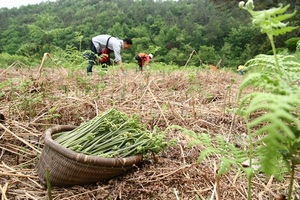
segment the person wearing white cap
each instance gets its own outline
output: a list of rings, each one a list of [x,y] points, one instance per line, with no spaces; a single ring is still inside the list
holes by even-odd
[[[143,70],[143,66],[146,65],[146,68],[148,71],[149,67],[151,58],[152,60],[153,58],[153,54],[139,53],[136,57],[135,59],[137,60],[139,67],[140,72],[144,71]]]

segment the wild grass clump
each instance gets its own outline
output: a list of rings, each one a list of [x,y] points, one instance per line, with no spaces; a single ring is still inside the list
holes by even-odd
[[[21,65],[28,65],[32,64],[32,60],[29,58],[22,56],[17,55],[13,55],[6,53],[1,53],[0,56],[0,68],[6,68],[6,67],[11,65],[16,64],[16,66]]]

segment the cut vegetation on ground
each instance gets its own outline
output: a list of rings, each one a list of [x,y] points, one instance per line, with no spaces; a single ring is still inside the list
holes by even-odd
[[[3,199],[48,199],[47,189],[40,183],[35,169],[43,144],[44,130],[55,125],[78,125],[113,107],[129,115],[139,115],[142,122],[150,131],[156,126],[163,130],[174,124],[197,133],[206,133],[213,137],[221,135],[241,150],[248,148],[245,122],[232,114],[231,109],[237,107],[236,102],[239,85],[244,77],[232,72],[205,70],[179,70],[171,72],[158,71],[140,74],[130,70],[125,78],[119,71],[108,70],[108,74],[95,75],[88,77],[84,74],[85,70],[71,71],[59,67],[43,68],[40,77],[36,79],[38,69],[24,66],[1,69],[0,112],[6,118],[0,122],[0,187]],[[178,129],[169,129],[166,133],[166,139],[176,139],[178,145],[170,147],[155,157],[150,156],[139,166],[129,173],[114,179],[83,186],[76,186],[65,188],[53,187],[51,191],[53,199],[201,199],[210,199],[213,195],[218,196],[222,199],[247,199],[247,189],[248,185],[246,176],[238,170],[232,170],[218,178],[216,172],[220,157],[214,156],[200,163],[197,162],[199,153],[204,150],[204,146],[187,147],[193,139]],[[274,199],[287,192],[290,177],[286,176],[282,181],[277,181],[273,176],[267,177],[262,174],[258,174],[253,177],[252,199]],[[300,197],[299,193],[300,170],[298,165],[296,171],[294,189],[295,200]]]

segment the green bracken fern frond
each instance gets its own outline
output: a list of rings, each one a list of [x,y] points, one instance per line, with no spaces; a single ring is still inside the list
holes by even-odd
[[[261,32],[270,35],[276,36],[285,34],[292,31],[296,29],[298,27],[290,27],[289,28],[288,23],[283,23],[283,21],[288,19],[295,15],[296,14],[296,10],[292,13],[287,13],[289,14],[284,13],[289,9],[290,5],[283,6],[282,4],[279,4],[279,7],[268,9],[269,10],[255,11],[253,10],[254,6],[252,7],[246,5],[240,4],[240,7],[247,10],[252,16],[252,21],[255,26],[259,26],[261,28]],[[253,1],[249,1],[246,3],[250,4],[254,2]]]
[[[272,174],[276,176],[280,175],[280,173],[274,173],[280,171],[278,162],[285,160],[283,157],[287,155],[291,158],[299,154],[300,146],[300,121],[297,116],[299,116],[300,98],[300,90],[299,88],[289,95],[283,95],[268,93],[252,93],[251,95],[245,96],[244,101],[248,100],[248,106],[242,110],[242,115],[246,117],[248,122],[247,127],[253,131],[251,134],[253,138],[258,138],[254,144],[257,148],[256,152],[260,159],[261,170],[266,174]]]
[[[195,133],[195,132],[176,125],[167,127],[167,129],[174,129],[181,130],[184,134],[188,135],[194,139],[188,144],[188,147],[195,146],[195,145],[204,147],[198,157],[198,161],[199,163],[212,156],[216,155],[220,156],[220,161],[218,171],[219,176],[228,172],[235,166],[243,169],[242,164],[247,158],[247,151],[242,150],[236,147],[232,144],[226,141],[223,137],[219,135],[215,138],[208,134],[204,133]]]
[[[277,94],[288,94],[292,92],[297,87],[297,83],[300,78],[300,63],[297,61],[295,56],[291,55],[277,55],[278,63],[281,67],[281,74],[278,74],[275,60],[273,56],[261,54],[250,60],[245,63],[249,71],[256,71],[248,75],[240,86],[241,93],[245,88],[250,86],[255,89],[255,88],[259,88],[261,91],[274,93]]]
[[[245,65],[251,70],[256,72],[248,76],[241,85],[239,94],[240,106],[238,110],[239,114],[244,117],[247,124],[250,146],[250,156],[251,160],[255,157],[259,158],[260,171],[267,175],[273,175],[277,178],[282,178],[282,164],[285,163],[291,174],[290,183],[288,193],[288,199],[292,199],[294,177],[295,175],[295,166],[300,163],[300,123],[299,119],[300,95],[299,83],[300,77],[300,65],[298,58],[294,55],[277,55],[273,37],[284,34],[296,29],[298,27],[288,27],[288,23],[282,22],[288,19],[295,15],[296,9],[293,13],[285,14],[290,5],[284,6],[281,3],[278,8],[272,8],[267,10],[257,11],[253,11],[254,7],[253,0],[248,0],[246,4],[243,0],[239,5],[241,8],[247,10],[252,16],[252,21],[254,25],[260,27],[261,32],[266,34],[271,44],[273,55],[259,55],[248,61]],[[246,88],[250,88],[253,92],[246,95],[241,99],[241,94]],[[251,199],[251,184],[252,178],[249,177],[248,199]]]

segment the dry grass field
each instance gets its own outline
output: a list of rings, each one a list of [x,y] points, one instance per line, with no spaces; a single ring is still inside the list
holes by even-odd
[[[169,126],[178,125],[198,133],[207,133],[213,136],[222,135],[232,143],[241,148],[247,148],[247,138],[245,125],[242,119],[234,118],[234,114],[229,109],[237,107],[236,102],[239,84],[243,77],[233,72],[205,70],[201,71],[181,70],[169,72],[165,71],[152,71],[142,74],[129,70],[127,76],[123,76],[119,71],[108,70],[107,74],[95,73],[91,76],[86,76],[84,71],[69,71],[63,68],[44,68],[40,71],[36,68],[31,68],[24,66],[13,66],[6,69],[0,69],[0,113],[6,118],[0,122],[0,188],[2,200],[23,199],[48,199],[47,188],[40,183],[35,167],[44,144],[43,137],[44,131],[49,127],[60,124],[77,125],[113,107],[130,115],[134,113],[140,115],[142,122],[148,126],[150,130],[155,126],[159,126],[163,130]],[[215,175],[220,158],[216,155],[201,163],[197,162],[199,154],[204,147],[200,146],[188,147],[188,143],[193,140],[179,130],[171,130],[166,133],[167,139],[176,139],[177,145],[169,148],[155,157],[149,156],[131,172],[111,180],[103,181],[94,184],[64,188],[52,187],[52,200],[119,199],[151,199],[155,200],[168,199],[172,200],[215,199],[235,199],[240,200],[247,199],[247,191],[248,183],[245,175],[237,170],[233,170],[219,178]],[[279,182],[273,177],[269,177],[259,174],[253,178],[253,188],[252,199],[285,199],[279,195],[286,194],[289,182],[289,176]],[[300,171],[298,167],[296,175],[295,192],[295,199],[299,199],[299,191]]]

